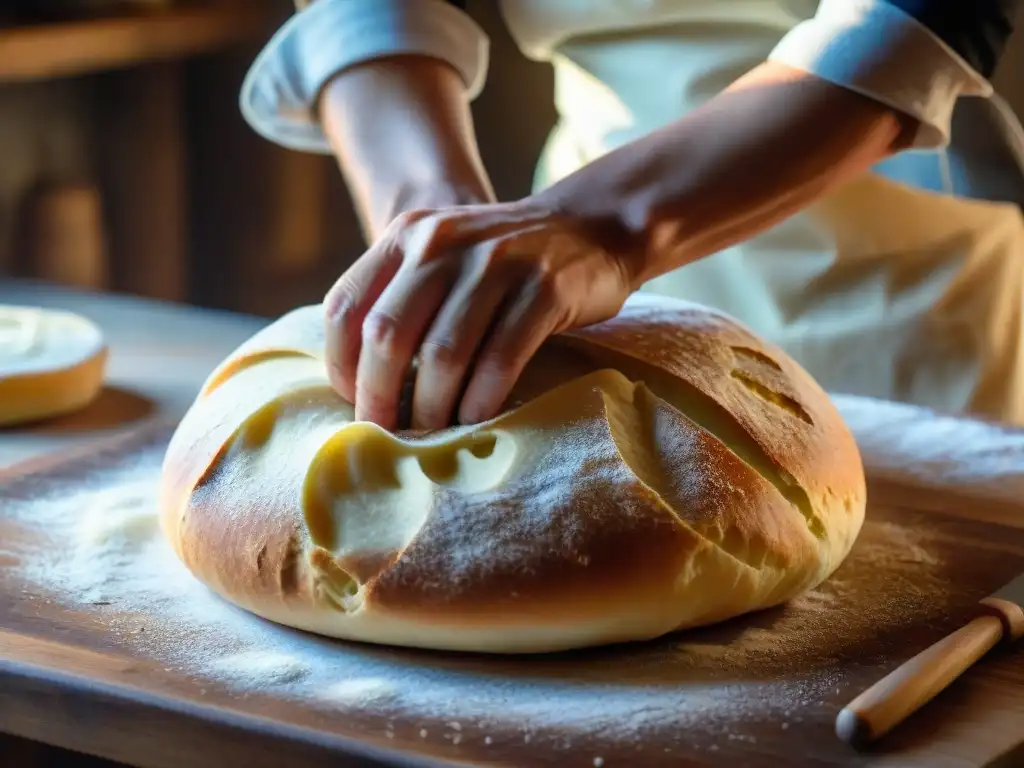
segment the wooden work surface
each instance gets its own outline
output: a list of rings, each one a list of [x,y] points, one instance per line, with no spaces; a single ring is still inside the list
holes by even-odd
[[[957,488],[885,469],[873,474],[868,520],[851,556],[827,584],[792,604],[713,628],[639,645],[523,659],[492,658],[387,649],[331,642],[269,624],[224,605],[196,585],[166,553],[151,521],[159,464],[174,416],[186,401],[186,379],[212,364],[213,348],[260,322],[156,307],[145,332],[146,304],[96,305],[83,298],[76,308],[96,316],[135,318],[114,354],[113,379],[156,403],[151,413],[122,428],[104,426],[104,443],[72,448],[55,435],[28,434],[35,458],[0,475],[0,727],[16,735],[141,766],[304,765],[407,765],[454,764],[594,766],[695,765],[822,765],[963,766],[1024,764],[1024,692],[1024,653],[1019,649],[997,650],[870,753],[856,753],[834,738],[832,724],[837,710],[863,688],[970,617],[976,601],[1024,570],[1024,515],[1019,476],[988,473],[989,486]],[[140,507],[123,524],[92,531],[87,550],[77,523],[122,511],[128,499]],[[163,373],[133,380],[133,347]],[[877,433],[864,444],[869,468],[893,446],[870,447]],[[1002,454],[994,465],[1012,475],[1024,457]],[[106,545],[130,533],[133,544],[112,559]],[[40,457],[39,446],[63,444],[63,455]],[[7,456],[17,452],[18,435],[6,436]],[[160,363],[160,343],[166,343],[173,364]],[[168,383],[147,389],[165,375],[177,381],[178,392]],[[900,436],[916,426],[899,424]]]

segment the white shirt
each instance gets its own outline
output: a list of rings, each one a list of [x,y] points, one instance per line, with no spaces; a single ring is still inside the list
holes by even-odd
[[[941,147],[948,144],[952,111],[958,96],[991,96],[991,85],[933,32],[897,8],[876,0],[597,0],[501,0],[504,19],[525,56],[548,61],[564,42],[582,34],[701,21],[702,14],[714,14],[713,22],[731,14],[779,28],[779,40],[769,58],[866,95],[918,119],[921,126],[914,143],[917,148]],[[327,153],[331,151],[315,114],[316,101],[324,85],[340,71],[365,61],[400,54],[426,55],[448,62],[462,75],[471,98],[478,94],[486,82],[489,40],[468,14],[441,0],[319,0],[289,19],[256,59],[243,85],[240,102],[245,118],[256,131],[273,142],[298,150]]]

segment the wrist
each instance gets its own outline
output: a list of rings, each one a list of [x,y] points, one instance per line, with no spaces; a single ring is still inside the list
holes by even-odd
[[[647,229],[650,218],[645,201],[648,196],[623,192],[611,177],[603,176],[604,184],[595,186],[593,180],[573,175],[522,200],[521,204],[524,208],[544,211],[550,216],[561,220],[586,240],[607,253],[619,263],[627,276],[631,290],[636,290],[656,275],[653,269]]]
[[[489,185],[483,180],[457,180],[445,179],[434,182],[405,180],[391,185],[380,184],[367,215],[371,239],[376,239],[397,216],[410,211],[440,209],[466,205],[473,205],[494,202],[494,195]]]
[[[618,249],[638,284],[753,237],[814,202],[898,149],[908,123],[886,107],[856,93],[801,72],[773,64],[760,66],[714,99],[673,124],[608,153],[561,180],[540,194],[545,203],[591,230],[600,231]]]
[[[420,209],[439,209],[457,206],[481,204],[494,202],[493,192],[484,182],[475,180],[455,181],[447,180],[431,183],[416,182],[403,184],[396,189],[392,202],[393,217],[408,211]]]

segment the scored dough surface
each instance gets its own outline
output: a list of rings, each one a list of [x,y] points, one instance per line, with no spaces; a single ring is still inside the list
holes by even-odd
[[[225,599],[273,621],[331,636],[387,644],[506,653],[540,652],[651,638],[785,602],[826,579],[848,554],[864,520],[865,480],[856,444],[826,394],[792,360],[725,315],[689,303],[637,294],[615,319],[548,340],[525,370],[502,415],[486,423],[427,434],[393,433],[353,420],[353,408],[330,389],[324,364],[322,310],[318,305],[293,311],[246,342],[211,375],[172,439],[164,464],[161,515],[164,532],[187,568]]]
[[[74,313],[38,308],[0,305],[0,426],[8,426],[70,413],[86,406],[96,397],[102,387],[107,355],[103,333],[90,321]]]

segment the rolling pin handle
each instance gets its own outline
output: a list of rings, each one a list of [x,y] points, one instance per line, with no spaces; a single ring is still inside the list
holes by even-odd
[[[996,645],[1004,636],[1004,621],[990,613],[981,616],[912,658],[858,696],[843,709],[836,718],[835,729],[838,737],[854,746],[861,746],[882,737],[933,698]]]
[[[843,741],[855,747],[861,747],[871,742],[873,738],[871,724],[854,710],[848,707],[844,707],[837,716],[835,726],[837,736]]]
[[[1004,630],[1004,638],[1008,641],[1015,641],[1024,636],[1024,610],[1020,605],[998,597],[992,596],[980,600],[982,611],[997,618],[1002,622]]]

